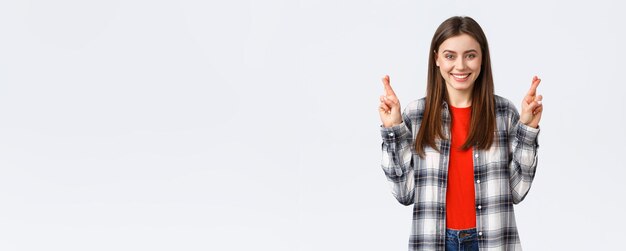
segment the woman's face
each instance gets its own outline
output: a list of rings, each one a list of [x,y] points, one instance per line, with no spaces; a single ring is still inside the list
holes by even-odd
[[[479,43],[472,37],[466,34],[463,34],[446,39],[441,45],[436,53],[436,62],[439,68],[441,74],[445,80],[447,88],[451,93],[452,89],[462,92],[471,91],[474,83],[481,71],[482,53]]]

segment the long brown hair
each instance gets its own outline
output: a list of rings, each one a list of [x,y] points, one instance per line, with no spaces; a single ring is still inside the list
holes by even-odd
[[[472,95],[472,109],[469,136],[461,148],[466,150],[473,146],[482,149],[489,149],[493,141],[496,124],[495,117],[495,105],[494,88],[488,43],[483,30],[475,20],[469,17],[454,16],[444,21],[437,29],[432,39],[429,52],[428,75],[424,114],[420,128],[416,138],[416,150],[422,159],[425,155],[424,147],[429,146],[438,151],[436,144],[436,139],[446,139],[442,129],[442,107],[444,101],[448,102],[445,80],[436,66],[435,57],[440,45],[448,38],[464,34],[471,36],[480,44],[482,55],[481,71],[473,86]]]

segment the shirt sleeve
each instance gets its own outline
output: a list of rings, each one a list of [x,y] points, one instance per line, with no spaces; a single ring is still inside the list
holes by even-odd
[[[387,128],[381,126],[382,146],[382,160],[381,165],[387,179],[391,185],[392,193],[399,202],[404,205],[410,205],[414,203],[414,198],[415,182],[414,171],[412,167],[412,153],[413,137],[411,131],[411,122],[408,113],[408,105],[402,114],[403,120],[402,124]]]
[[[539,146],[538,141],[539,128],[535,128],[525,125],[519,121],[519,115],[516,109],[512,108],[513,112],[509,134],[510,164],[509,162],[510,176],[510,183],[513,201],[514,205],[520,203],[525,197],[529,191],[536,172],[537,162],[537,151]]]

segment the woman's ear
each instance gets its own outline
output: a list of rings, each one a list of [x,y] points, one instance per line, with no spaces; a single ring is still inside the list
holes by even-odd
[[[435,62],[437,67],[439,67],[438,56],[437,52],[435,50],[433,51],[434,55]]]

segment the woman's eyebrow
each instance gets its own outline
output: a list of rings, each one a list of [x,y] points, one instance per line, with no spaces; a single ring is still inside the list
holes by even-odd
[[[477,50],[473,49],[471,49],[466,51],[463,53],[468,53],[473,52],[477,53]],[[456,52],[454,51],[448,50],[444,50],[443,53],[447,53],[445,52],[451,53],[455,53],[456,55]]]

